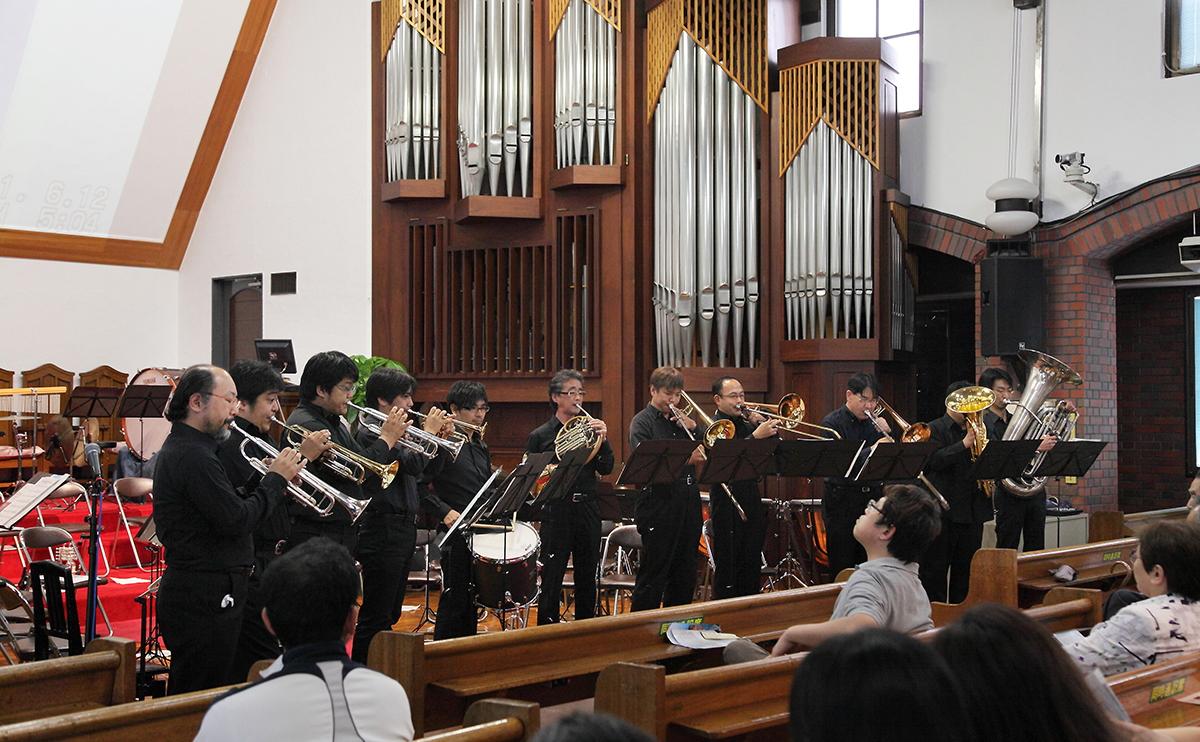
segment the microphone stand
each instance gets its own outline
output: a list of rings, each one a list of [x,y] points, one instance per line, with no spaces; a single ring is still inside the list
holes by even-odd
[[[88,580],[85,621],[85,646],[96,637],[96,611],[98,603],[97,565],[99,554],[99,536],[101,520],[101,510],[106,484],[102,477],[103,472],[100,463],[100,447],[94,443],[89,443],[84,450],[90,466],[96,470],[90,488],[89,496],[92,502],[91,512],[88,517],[89,525],[88,566]]]

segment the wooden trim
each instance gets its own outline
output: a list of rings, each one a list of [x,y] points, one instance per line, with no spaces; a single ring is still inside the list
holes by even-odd
[[[9,257],[178,270],[181,264],[253,69],[276,4],[276,0],[250,0],[235,46],[163,242],[157,242],[5,229],[0,229],[0,257]]]

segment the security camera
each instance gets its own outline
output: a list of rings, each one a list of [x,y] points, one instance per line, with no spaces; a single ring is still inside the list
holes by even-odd
[[[1066,170],[1070,167],[1084,167],[1084,161],[1085,153],[1074,152],[1066,154],[1059,154],[1055,156],[1055,162],[1060,165],[1060,169]]]

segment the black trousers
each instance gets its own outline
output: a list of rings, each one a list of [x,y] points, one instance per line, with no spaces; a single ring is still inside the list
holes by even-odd
[[[355,524],[314,520],[306,518],[293,518],[288,538],[286,544],[286,549],[292,549],[310,539],[318,537],[326,537],[345,547],[351,554],[355,553],[357,545],[357,528]]]
[[[245,674],[238,678],[233,675],[232,669],[248,588],[248,575],[184,570],[168,566],[163,575],[157,598],[157,618],[164,642],[171,655],[168,691],[171,695],[212,688],[245,681]]]
[[[353,640],[352,660],[366,664],[370,642],[377,633],[390,629],[401,618],[410,567],[414,554],[416,538],[416,516],[410,515],[385,514],[367,510],[360,518],[356,558],[362,566],[362,600]]]
[[[477,615],[473,591],[473,555],[461,535],[455,534],[441,548],[441,564],[443,583],[441,596],[438,604],[434,635],[435,640],[474,635],[477,629]],[[439,528],[439,535],[445,532]]]
[[[276,637],[267,628],[262,619],[261,578],[267,567],[277,556],[274,552],[274,544],[265,544],[261,547],[256,547],[254,574],[249,578],[247,595],[243,610],[241,627],[231,672],[237,682],[245,682],[251,668],[255,662],[265,659],[274,659],[282,655],[282,648]]]
[[[600,511],[598,501],[594,498],[576,503],[569,494],[563,498],[548,504],[543,511],[540,534],[541,542],[541,595],[539,599],[537,623],[541,625],[559,622],[562,585],[569,557],[574,565],[574,614],[576,621],[595,617],[597,598],[597,573],[600,539]]]
[[[685,487],[675,484],[668,495],[663,491],[644,490],[639,495],[635,505],[635,519],[643,544],[642,557],[631,600],[632,611],[649,610],[663,606],[686,605],[692,601],[696,585],[697,557],[702,525],[702,512],[698,489],[694,486]]]
[[[920,560],[919,572],[922,582],[930,601],[960,603],[965,600],[969,591],[970,569],[971,560],[982,544],[983,524],[955,523],[943,518],[941,531]],[[949,572],[949,586],[947,589],[947,572]]]
[[[1043,492],[1029,498],[1019,498],[1007,492],[1002,485],[997,485],[993,496],[996,513],[996,526],[997,548],[1017,549],[1024,535],[1024,551],[1043,550],[1045,545],[1046,498]]]
[[[822,511],[826,533],[826,549],[828,556],[830,582],[835,580],[840,571],[854,567],[866,560],[865,549],[854,539],[853,530],[858,517],[863,514],[869,501],[881,497],[882,492],[880,487],[849,487],[826,484],[822,505]]]
[[[746,521],[742,520],[729,497],[718,484],[710,488],[710,508],[712,528],[712,548],[715,568],[713,597],[717,599],[757,594],[761,591],[762,577],[761,570],[762,546],[765,535],[764,509],[757,485],[752,490],[733,487],[738,501],[746,515]]]

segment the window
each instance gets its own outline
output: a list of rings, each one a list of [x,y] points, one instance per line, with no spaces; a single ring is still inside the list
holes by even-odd
[[[922,0],[836,0],[837,37],[878,37],[890,44],[897,53],[899,68],[899,110],[901,114],[918,115],[921,107]],[[1200,0],[1182,0],[1186,3],[1200,2]]]
[[[1177,75],[1194,73],[1200,71],[1200,0],[1165,0],[1166,31],[1164,41],[1164,61],[1168,77]]]

